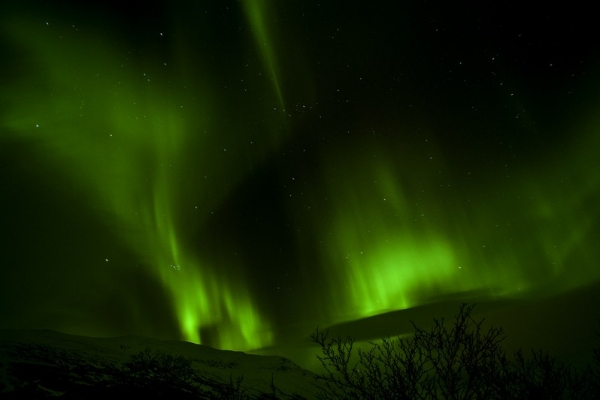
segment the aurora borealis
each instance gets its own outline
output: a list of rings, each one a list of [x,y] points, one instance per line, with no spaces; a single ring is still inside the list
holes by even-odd
[[[592,29],[583,10],[543,9],[536,16],[516,13],[510,4],[483,5],[349,5],[244,0],[236,2],[132,2],[128,8],[115,3],[31,2],[2,7],[0,145],[3,222],[0,328],[47,328],[88,335],[137,334],[190,341],[243,352],[307,337],[315,325],[343,323],[425,305],[447,296],[476,296],[489,300],[552,298],[598,283],[600,189],[600,58],[589,42]]]

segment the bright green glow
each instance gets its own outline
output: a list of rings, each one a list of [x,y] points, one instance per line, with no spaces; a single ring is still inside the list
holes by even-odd
[[[190,188],[182,187],[183,176],[189,175],[184,157],[192,136],[196,144],[205,140],[196,135],[213,127],[209,106],[203,107],[203,101],[195,101],[191,110],[187,112],[187,105],[164,100],[175,96],[179,102],[185,100],[152,82],[155,76],[160,80],[162,62],[148,60],[142,66],[132,62],[128,65],[121,59],[119,49],[87,45],[95,40],[78,32],[64,31],[19,21],[9,28],[9,33],[17,43],[36,57],[36,63],[44,77],[38,81],[22,82],[13,92],[21,91],[23,98],[10,102],[16,106],[9,114],[13,118],[4,122],[6,130],[31,141],[45,160],[62,174],[73,178],[88,193],[91,205],[99,210],[102,216],[113,216],[118,233],[154,270],[171,294],[183,337],[188,341],[201,342],[200,329],[207,326],[219,326],[219,336],[210,342],[224,348],[243,350],[271,345],[270,327],[261,317],[248,290],[244,290],[243,273],[228,277],[213,266],[205,265],[181,245],[177,220],[185,194],[194,193]],[[211,93],[207,81],[195,82],[205,103],[210,101]],[[181,87],[185,85],[172,83],[171,87]]]
[[[557,144],[554,153],[544,146],[543,156],[532,154],[533,161],[519,159],[500,175],[498,165],[472,171],[480,180],[473,184],[470,176],[451,176],[440,153],[401,139],[382,139],[379,147],[370,132],[381,120],[366,121],[365,136],[351,134],[349,146],[334,137],[321,156],[314,154],[330,138],[315,117],[313,125],[298,125],[298,131],[315,128],[317,143],[308,146],[307,159],[295,158],[284,168],[305,179],[303,193],[290,199],[289,218],[296,218],[298,254],[305,277],[288,301],[306,305],[302,319],[320,318],[326,324],[417,306],[449,294],[472,291],[488,296],[549,295],[599,280],[598,249],[590,238],[597,233],[600,141],[597,133],[600,125],[596,118],[574,128],[566,143]],[[237,180],[241,181],[279,145],[280,128],[292,120],[282,113],[271,113],[274,101],[268,100],[249,111],[264,121],[257,128],[244,131],[247,114],[232,109],[229,102],[244,93],[224,94],[224,89],[195,56],[186,60],[189,50],[182,39],[174,57],[167,57],[168,69],[156,53],[150,58],[102,43],[119,42],[113,38],[97,38],[83,32],[16,21],[4,25],[7,35],[33,59],[24,61],[23,79],[3,88],[3,130],[29,142],[46,169],[73,180],[86,194],[91,209],[98,210],[98,216],[115,225],[115,231],[169,291],[183,338],[201,343],[203,329],[218,336],[219,347],[243,350],[273,344],[272,322],[260,308],[243,265],[227,265],[238,273],[229,275],[189,248],[184,225],[191,195],[200,199],[192,224],[200,226],[209,219],[211,208],[227,196]],[[305,98],[307,70],[284,68],[277,58],[272,3],[250,0],[242,2],[279,109],[285,109],[284,97]],[[264,146],[255,151],[238,150],[242,160],[214,155],[221,143],[238,144],[252,140]],[[211,193],[202,193],[186,180],[198,173],[227,183],[211,186]],[[341,115],[325,94],[319,114]],[[282,69],[302,88],[295,92],[282,82]],[[396,138],[423,136],[394,130],[389,136]],[[237,81],[240,70],[232,66],[230,81]],[[243,105],[264,97],[262,93],[245,99]],[[232,251],[226,243],[214,251]],[[340,121],[340,131],[353,122]],[[142,332],[148,321],[138,321]],[[370,116],[369,104],[362,118]],[[429,147],[438,132],[432,132]]]
[[[546,296],[585,285],[600,279],[600,272],[596,265],[597,249],[589,244],[599,217],[598,207],[589,206],[596,202],[600,178],[597,168],[590,169],[600,153],[596,122],[574,132],[572,143],[543,160],[544,169],[536,163],[516,165],[508,173],[510,179],[491,178],[489,187],[469,188],[467,192],[456,193],[454,182],[438,178],[445,169],[439,154],[415,154],[409,146],[407,154],[386,155],[387,149],[375,149],[367,142],[355,146],[352,152],[333,153],[323,164],[323,191],[311,201],[319,207],[316,226],[303,226],[318,239],[323,265],[329,267],[330,289],[326,302],[331,304],[330,315],[335,315],[338,322],[352,320],[390,310],[404,309],[425,303],[439,296],[460,292],[484,293],[488,296],[522,297],[533,294]],[[422,158],[418,171],[403,166],[404,159]]]
[[[355,317],[368,316],[391,310],[408,308],[417,304],[418,293],[431,290],[434,285],[443,282],[448,283],[456,277],[453,255],[449,245],[440,240],[416,244],[413,239],[397,232],[396,238],[390,232],[386,240],[385,233],[381,232],[377,239],[383,242],[381,246],[373,245],[364,253],[350,252],[356,242],[342,234],[338,237],[343,238],[338,246],[348,250],[347,262],[340,274],[340,281],[345,282],[348,289],[348,298],[346,304],[358,312]]]
[[[335,165],[326,183],[331,204],[329,217],[323,218],[322,231],[327,232],[322,241],[322,249],[327,265],[334,266],[332,289],[335,293],[333,314],[341,321],[372,315],[385,311],[408,308],[419,304],[427,294],[431,295],[443,287],[449,286],[458,291],[469,288],[461,279],[462,272],[450,240],[429,227],[415,221],[416,210],[406,197],[400,181],[393,173],[393,165],[385,160],[375,163],[369,161],[367,157],[358,154],[353,157],[333,161]],[[364,146],[364,154],[373,154]]]

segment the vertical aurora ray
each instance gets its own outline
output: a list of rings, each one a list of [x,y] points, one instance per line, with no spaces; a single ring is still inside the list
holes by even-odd
[[[487,186],[467,186],[451,178],[440,179],[444,166],[443,155],[410,143],[385,149],[365,142],[332,154],[322,160],[322,189],[312,201],[319,210],[316,225],[304,225],[303,229],[313,234],[324,264],[329,269],[327,294],[320,302],[329,305],[328,314],[336,316],[335,322],[351,321],[389,311],[409,308],[458,294],[480,298],[518,298],[548,296],[587,285],[600,279],[595,260],[600,255],[590,240],[598,226],[598,208],[592,205],[598,201],[599,176],[596,170],[589,168],[600,153],[597,137],[597,124],[591,123],[583,127],[574,127],[569,144],[560,144],[539,163],[513,165],[509,176],[491,177]],[[406,154],[391,154],[389,149],[407,148]]]
[[[130,60],[118,46],[106,46],[94,34],[16,20],[6,31],[24,52],[36,60],[36,68],[30,75],[15,83],[9,92],[17,98],[3,99],[12,106],[3,122],[3,132],[31,143],[32,151],[58,174],[74,180],[87,192],[90,206],[99,211],[99,218],[112,220],[117,235],[137,253],[150,273],[158,277],[170,294],[183,339],[199,343],[208,338],[211,345],[223,348],[242,350],[265,346],[271,343],[270,328],[254,304],[250,291],[244,287],[244,274],[241,270],[233,276],[222,269],[204,263],[182,242],[182,205],[195,191],[186,177],[195,175],[190,169],[190,146],[207,146],[206,139],[197,134],[213,127],[207,103],[211,102],[210,84],[199,77],[191,83],[200,91],[202,99],[191,104],[182,104],[186,96],[173,92],[160,82],[165,75],[162,60]],[[222,169],[218,163],[206,158],[202,166],[212,170]],[[206,196],[203,204],[210,204],[223,192]],[[206,337],[206,328],[217,327],[218,334]],[[210,210],[201,210],[198,223],[205,219]],[[183,87],[171,82],[168,87]]]
[[[285,111],[285,105],[281,85],[281,79],[274,46],[271,39],[273,35],[269,34],[270,27],[267,26],[268,22],[268,16],[269,12],[268,7],[269,2],[256,0],[243,1],[243,6],[248,20],[253,32],[257,48],[262,57],[265,66],[270,76],[278,101],[280,109]]]
[[[326,163],[325,186],[329,205],[321,217],[320,232],[314,232],[318,236],[325,265],[332,266],[330,285],[333,301],[330,313],[336,316],[338,322],[371,316],[382,312],[413,307],[434,294],[440,294],[447,286],[459,291],[469,288],[461,279],[456,251],[447,237],[437,229],[423,222],[419,208],[410,198],[408,191],[402,185],[411,183],[408,175],[397,171],[392,161],[384,159],[370,160],[369,156],[380,151],[374,152],[370,145],[364,145],[362,151],[350,157],[335,158]],[[402,182],[402,175],[407,175],[406,182]]]
[[[72,214],[78,228],[92,242],[63,263],[75,266],[50,272],[59,285],[74,269],[87,283],[101,281],[92,293],[67,291],[52,304],[63,319],[73,318],[75,326],[79,315],[124,306],[115,322],[102,320],[109,335],[122,328],[153,336],[167,320],[169,336],[229,349],[245,350],[305,339],[313,327],[360,320],[382,313],[452,300],[538,298],[577,289],[600,280],[599,247],[593,243],[599,232],[599,122],[593,112],[574,116],[572,110],[546,120],[545,99],[524,79],[511,82],[510,71],[520,72],[508,53],[490,62],[466,40],[463,55],[441,41],[442,31],[428,36],[430,18],[402,5],[403,13],[349,9],[342,12],[329,5],[246,0],[239,3],[157,2],[135,15],[121,16],[107,4],[105,16],[92,16],[87,2],[73,19],[47,4],[51,20],[2,16],[2,51],[10,55],[1,93],[0,146],[8,142],[27,157],[7,176],[9,184],[34,175],[34,180],[11,185],[18,190],[47,179],[51,182],[13,196],[6,204],[20,211],[10,224],[23,232],[37,228],[35,218],[58,206],[62,215],[47,218],[39,234],[20,233],[9,256],[24,272],[6,276],[27,280],[30,260],[50,269],[64,261],[74,229],[59,226],[73,201],[80,201]],[[19,260],[29,240],[42,241],[53,228],[62,235],[38,247],[64,246],[48,264],[42,254]],[[96,297],[106,297],[113,276],[127,277],[110,289],[117,299],[95,308]],[[45,282],[31,286],[31,309],[53,289],[34,294]],[[599,104],[569,86],[572,96],[596,111]],[[557,120],[575,121],[566,134],[548,125]],[[488,72],[506,66],[501,87]],[[89,296],[75,311],[61,305]],[[40,201],[17,203],[31,193],[41,193]],[[28,207],[49,203],[28,219]],[[589,93],[599,86],[582,77]],[[397,15],[409,22],[398,25]]]

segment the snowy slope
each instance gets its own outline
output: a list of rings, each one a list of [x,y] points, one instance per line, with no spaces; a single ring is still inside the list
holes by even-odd
[[[315,380],[315,374],[301,368],[286,358],[275,356],[261,356],[232,351],[225,351],[186,342],[164,341],[143,337],[94,338],[70,335],[48,330],[0,330],[0,398],[36,398],[53,397],[87,399],[111,396],[143,394],[145,398],[316,398],[319,391],[319,382]],[[193,375],[186,378],[168,375],[186,363],[191,366]],[[132,360],[144,358],[148,359],[154,357],[152,362],[132,365]],[[159,369],[161,362],[166,370]]]

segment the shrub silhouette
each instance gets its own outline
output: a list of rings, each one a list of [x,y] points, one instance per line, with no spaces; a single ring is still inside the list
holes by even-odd
[[[137,388],[143,391],[151,391],[157,396],[169,394],[173,394],[174,392],[191,393],[195,391],[192,385],[195,381],[195,372],[191,365],[191,360],[181,356],[176,356],[147,348],[144,350],[131,356],[130,360],[124,364],[123,372],[127,378],[123,383],[128,386]]]
[[[247,389],[241,386],[245,376],[241,375],[235,378],[230,374],[228,382],[218,380],[213,377],[200,375],[192,366],[192,360],[182,356],[178,356],[147,348],[135,354],[125,363],[119,372],[121,379],[116,387],[118,395],[130,395],[147,399],[226,399],[230,400],[245,399],[267,399],[276,398],[277,389],[274,383],[274,375],[271,376],[271,394],[253,390],[253,394],[249,394]]]
[[[353,349],[355,340],[336,338],[328,340],[328,333],[317,330],[311,336],[312,341],[320,346],[322,355],[318,357],[326,372],[317,377],[327,386],[323,398],[340,399],[495,399],[585,399],[599,398],[593,383],[598,370],[590,368],[580,373],[569,365],[561,363],[542,351],[532,352],[532,358],[526,358],[519,350],[510,359],[500,345],[506,337],[501,327],[482,328],[483,320],[476,321],[471,316],[474,305],[462,304],[450,327],[444,324],[444,319],[434,319],[433,327],[428,331],[418,327],[413,322],[414,334],[409,338],[384,338],[380,344],[371,341],[369,350],[358,349],[354,354]],[[596,350],[595,356],[600,366],[600,353]]]

